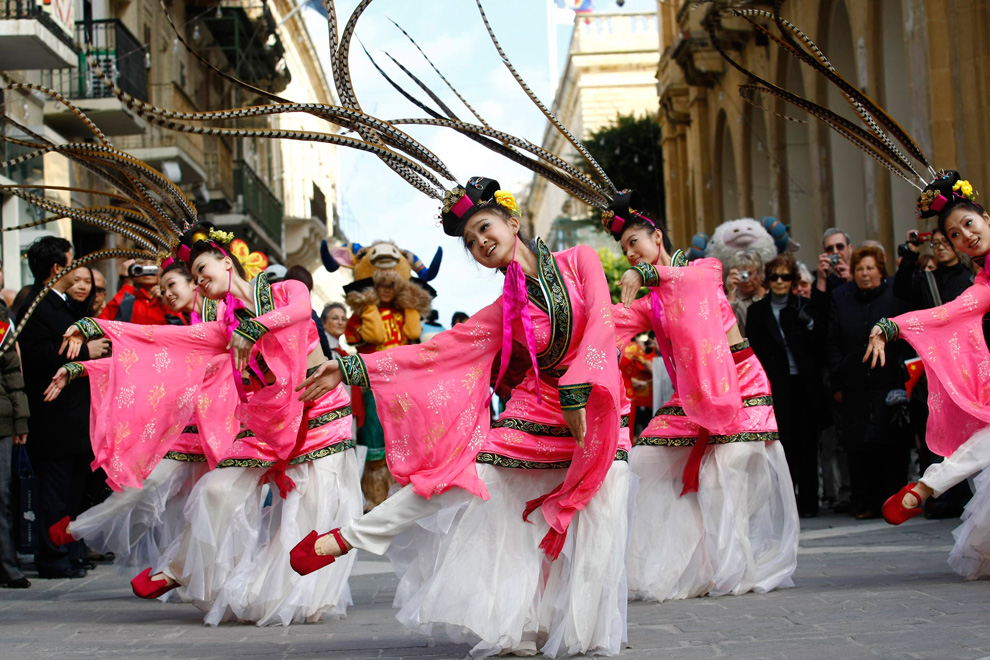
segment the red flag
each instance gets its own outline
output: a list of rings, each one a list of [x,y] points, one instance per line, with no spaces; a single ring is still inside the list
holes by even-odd
[[[905,387],[908,397],[910,397],[914,388],[917,384],[923,374],[925,373],[924,366],[920,358],[914,358],[904,361],[908,371],[909,377],[905,384]]]

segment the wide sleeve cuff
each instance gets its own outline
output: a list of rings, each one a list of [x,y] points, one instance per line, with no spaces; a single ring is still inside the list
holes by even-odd
[[[85,367],[82,363],[76,362],[69,362],[63,365],[68,374],[68,382],[70,383],[85,375]]]
[[[238,335],[253,343],[257,343],[263,335],[267,333],[269,329],[255,319],[246,319],[241,321],[237,328],[233,331]]]
[[[687,267],[690,262],[683,250],[678,249],[674,253],[671,258],[671,267]]]
[[[100,326],[96,322],[95,320],[89,317],[85,317],[74,324],[80,331],[86,341],[89,341],[102,338],[105,334]]]
[[[650,287],[656,287],[659,283],[659,275],[657,269],[652,264],[644,263],[640,263],[632,268],[641,275],[643,286]]]
[[[874,325],[880,328],[884,335],[885,341],[889,342],[897,340],[899,337],[899,326],[892,320],[886,318],[882,318]]]
[[[335,358],[340,367],[344,383],[348,385],[353,385],[366,388],[370,388],[370,383],[366,366],[362,358],[358,355],[350,355],[348,356],[339,356]]]
[[[559,397],[562,410],[574,410],[583,408],[586,406],[592,391],[592,385],[588,383],[582,383],[573,385],[559,386]]]

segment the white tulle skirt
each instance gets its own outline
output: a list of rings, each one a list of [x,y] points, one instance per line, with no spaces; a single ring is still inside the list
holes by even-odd
[[[475,642],[471,657],[484,657],[512,650],[538,652],[550,657],[580,654],[616,655],[626,637],[626,611],[627,591],[623,558],[628,536],[628,499],[631,476],[626,462],[614,462],[602,487],[587,507],[573,518],[563,550],[557,560],[550,562],[538,546],[549,527],[537,509],[530,517],[532,524],[521,519],[527,501],[549,492],[563,480],[566,471],[514,469],[477,465],[491,497],[485,501],[457,490],[443,494],[433,512],[394,538],[387,553],[400,579],[394,603],[399,609],[397,617],[404,625],[429,635],[441,631],[456,641]]]
[[[791,578],[797,563],[799,519],[789,471],[780,442],[740,442],[712,446],[704,456],[699,476],[699,491],[681,497],[682,473],[691,448],[636,446],[630,452],[630,467],[639,478],[626,566],[632,599],[663,601],[700,596],[767,592],[774,589],[794,586]]]
[[[162,550],[181,534],[185,523],[183,509],[194,486],[208,470],[206,462],[190,462],[164,459],[153,470],[140,488],[124,487],[122,491],[113,493],[102,503],[87,510],[70,523],[68,530],[74,537],[84,539],[88,547],[101,553],[110,552],[115,553],[114,566],[120,574],[132,576],[141,569],[159,564]]]
[[[970,581],[990,576],[990,471],[984,469],[974,480],[974,495],[966,506],[962,517],[963,523],[952,532],[956,543],[950,553],[948,563],[953,570]]]
[[[226,621],[252,622],[260,626],[319,621],[325,617],[342,617],[351,601],[347,582],[356,555],[344,556],[328,567],[307,576],[297,575],[289,565],[289,550],[313,529],[326,530],[344,525],[363,512],[357,452],[348,450],[322,458],[292,466],[285,472],[295,483],[295,489],[284,499],[262,482],[263,468],[223,468],[212,471],[200,480],[189,498],[185,512],[187,523],[182,535],[166,549],[157,568],[185,586],[185,596],[205,613],[204,622],[213,626]],[[271,504],[265,504],[271,492]]]

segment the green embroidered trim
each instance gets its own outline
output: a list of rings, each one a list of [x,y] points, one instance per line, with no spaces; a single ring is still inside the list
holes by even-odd
[[[519,418],[502,417],[492,424],[492,428],[506,428],[537,436],[562,437],[572,437],[572,433],[567,425],[550,425]],[[622,415],[620,422],[620,428],[628,428],[629,424],[629,415]]]
[[[743,341],[739,343],[730,346],[730,352],[734,353],[742,351],[750,347],[750,343],[748,339],[743,339]]]
[[[260,339],[269,329],[255,319],[243,319],[234,332],[238,335],[256,344]]]
[[[81,377],[85,374],[85,366],[77,362],[69,362],[63,365],[68,374],[67,383],[70,383]]]
[[[202,318],[204,322],[218,320],[218,301],[206,298],[202,307]]]
[[[582,408],[586,406],[592,390],[592,384],[575,384],[577,385],[559,386],[558,390],[562,410],[572,410]]]
[[[642,286],[651,287],[655,287],[659,285],[659,275],[656,267],[651,264],[641,262],[632,268],[641,275]]]
[[[671,267],[687,267],[690,263],[686,255],[682,250],[678,249],[674,253],[671,258]]]
[[[773,396],[766,395],[744,399],[742,404],[744,408],[759,406],[773,406]],[[665,406],[656,410],[653,417],[660,416],[670,416],[685,417],[686,414],[682,406]]]
[[[200,463],[205,463],[207,460],[204,454],[187,453],[183,452],[169,451],[164,456],[165,459],[185,462]]]
[[[536,239],[539,267],[539,277],[549,296],[551,336],[546,349],[537,355],[537,362],[540,369],[545,370],[555,368],[562,362],[571,341],[573,312],[565,284],[555,259],[549,249],[542,240]]]
[[[308,420],[307,430],[314,430],[332,422],[352,414],[352,410],[350,405],[337,409],[333,410]],[[235,438],[239,439],[251,437],[256,437],[255,431],[249,429],[242,429]]]
[[[102,338],[105,334],[100,326],[90,317],[85,317],[73,324],[79,329],[83,336],[87,341]]]
[[[198,434],[199,432],[197,425],[188,425],[182,429],[181,434]]]
[[[756,442],[775,441],[779,440],[779,432],[745,432],[729,435],[710,435],[708,445],[728,444],[738,442]],[[641,436],[634,441],[634,446],[690,447],[695,445],[697,437],[653,437]]]
[[[545,313],[549,313],[549,308],[542,288],[538,281],[530,276],[526,276],[526,284],[529,300]]]
[[[260,316],[275,310],[271,286],[264,272],[257,275],[254,279],[255,288],[254,292],[256,315]]]
[[[360,355],[350,355],[348,356],[339,356],[335,358],[339,364],[343,377],[344,383],[348,385],[356,385],[361,387],[370,388],[370,382],[366,366]]]
[[[352,438],[342,442],[320,448],[303,455],[294,458],[289,461],[289,465],[295,465],[316,460],[354,448],[356,443]],[[237,467],[242,468],[257,468],[266,469],[274,466],[276,462],[252,458],[229,458],[221,461],[216,467],[221,468]]]
[[[571,466],[571,460],[555,462],[530,461],[517,459],[490,452],[480,452],[476,457],[476,463],[489,464],[498,467],[517,469],[565,469]],[[628,461],[628,451],[620,449],[616,451],[614,461]]]
[[[896,341],[899,337],[899,326],[892,320],[886,318],[882,318],[874,325],[880,328],[883,333],[886,342]]]

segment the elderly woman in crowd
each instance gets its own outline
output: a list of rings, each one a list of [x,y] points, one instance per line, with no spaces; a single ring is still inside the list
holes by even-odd
[[[818,514],[818,437],[825,408],[821,367],[818,360],[821,351],[816,349],[810,299],[800,297],[792,292],[792,285],[800,278],[797,264],[789,252],[776,257],[766,265],[765,273],[770,293],[749,308],[746,327],[752,348],[766,372],[770,382],[774,409],[782,444],[793,481],[797,489],[798,510],[802,517],[812,517]]]
[[[735,314],[739,330],[743,337],[747,336],[746,322],[748,309],[751,305],[765,296],[767,292],[763,278],[764,264],[759,254],[751,250],[737,252],[729,264],[730,268],[725,283],[725,289],[727,297]]]
[[[851,512],[859,520],[879,517],[884,498],[906,479],[910,440],[899,417],[907,396],[903,391],[906,375],[903,363],[907,348],[904,343],[890,344],[885,365],[872,370],[862,360],[872,326],[882,318],[895,316],[908,310],[906,304],[894,296],[893,287],[887,282],[886,260],[882,250],[873,246],[862,246],[853,253],[851,264],[855,286],[841,287],[834,292],[830,312],[827,347],[828,369],[835,398],[840,404],[842,436],[849,457],[852,494]]]

